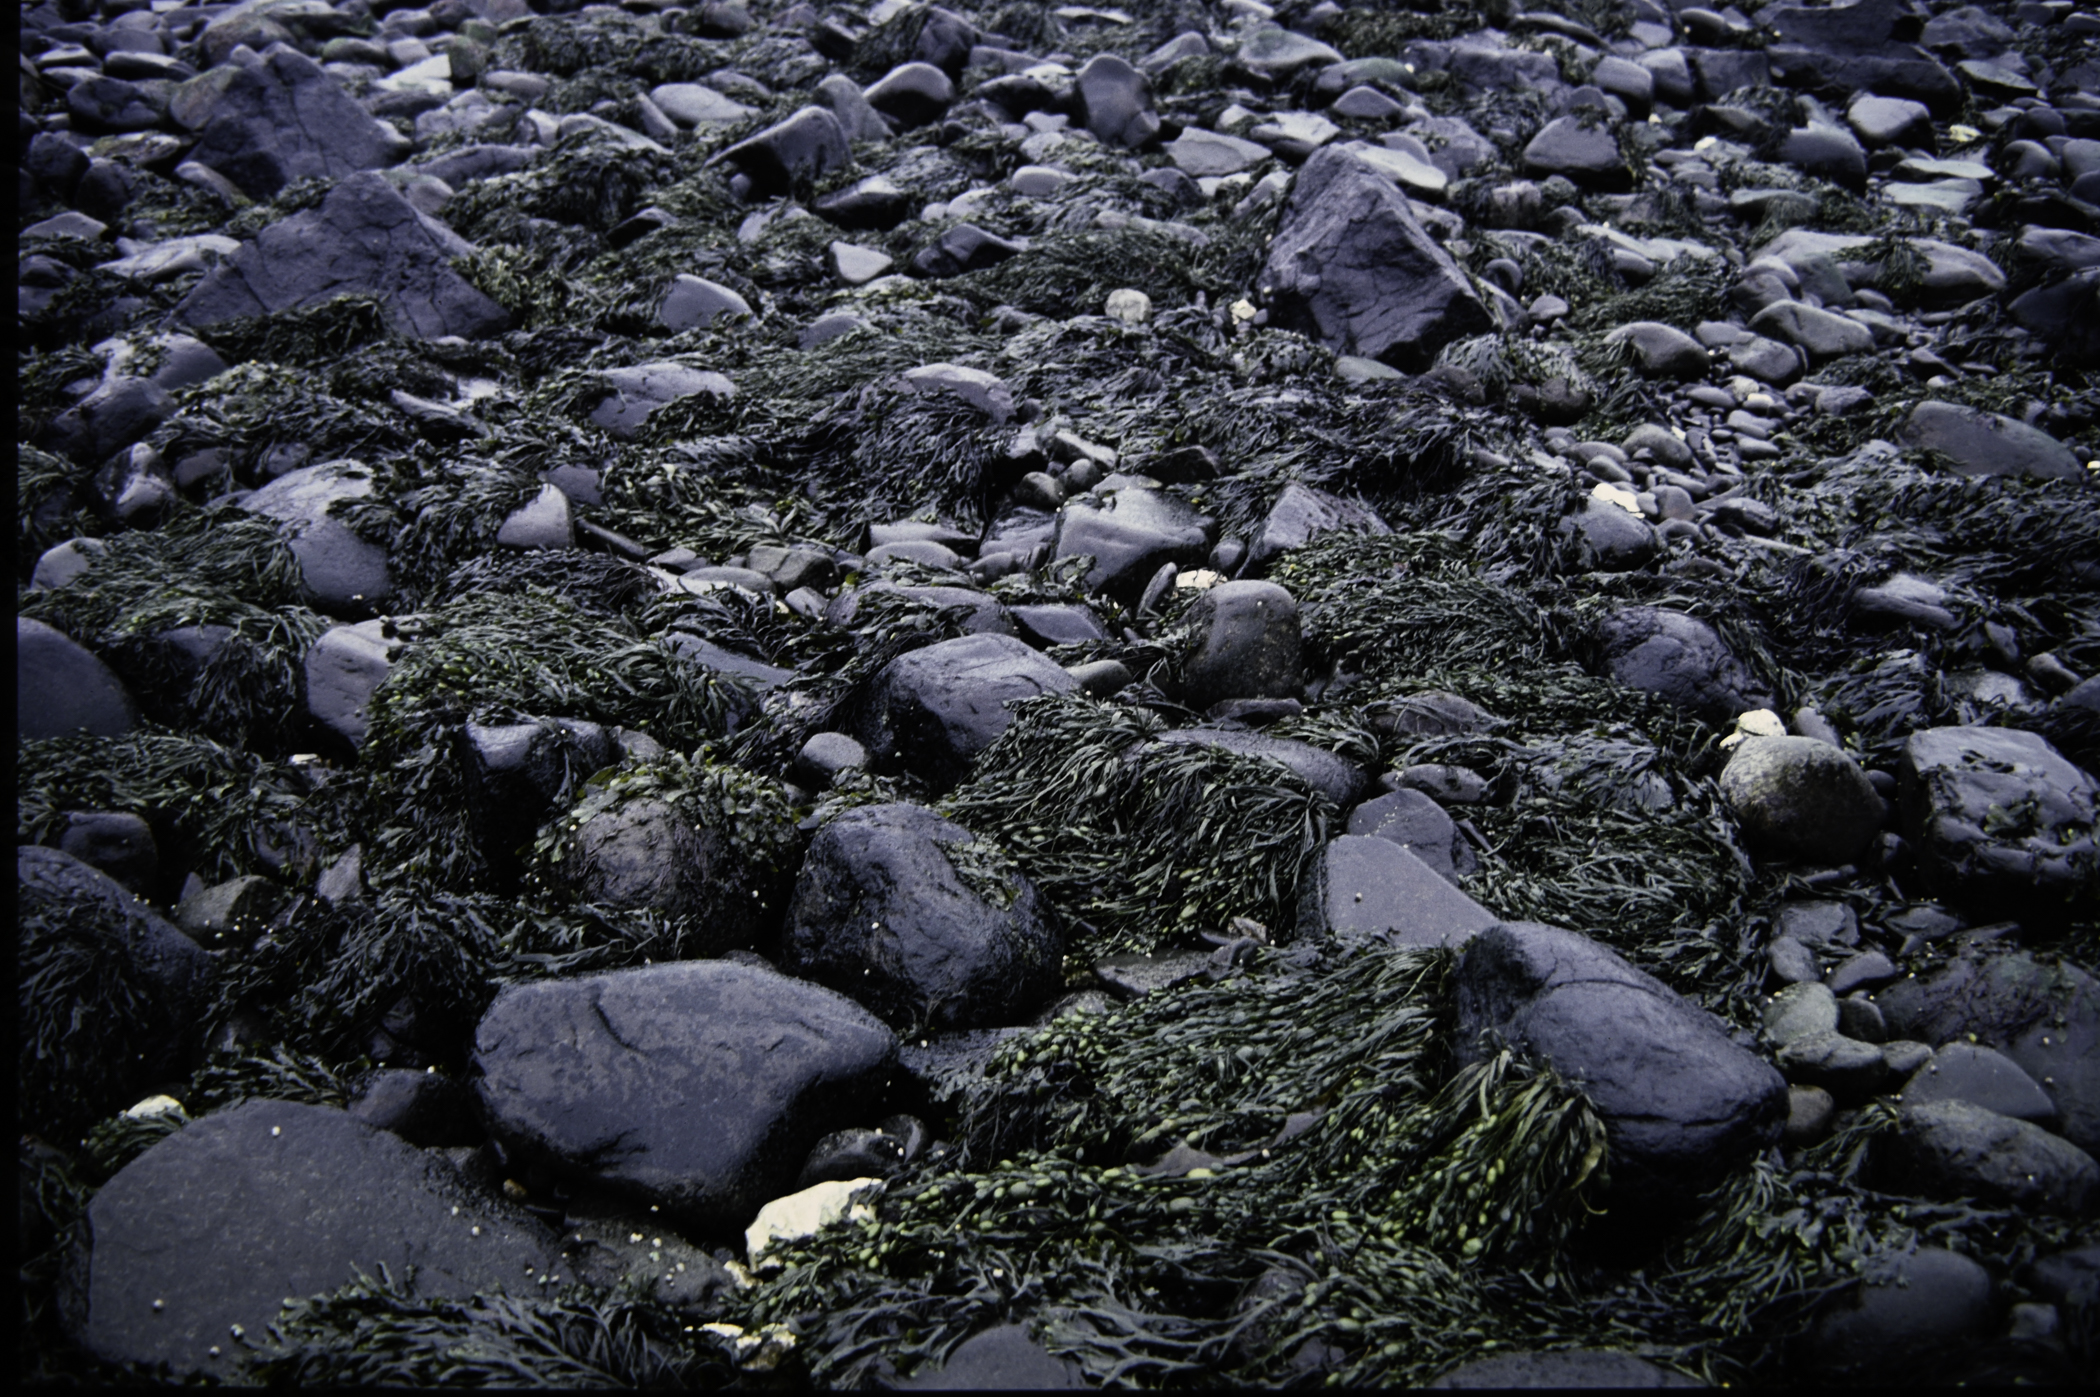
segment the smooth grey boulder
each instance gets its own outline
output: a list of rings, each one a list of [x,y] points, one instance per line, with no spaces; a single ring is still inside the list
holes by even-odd
[[[752,114],[756,109],[731,99],[715,89],[698,83],[678,82],[662,84],[649,90],[650,99],[673,121],[687,127],[738,121]]]
[[[730,315],[750,318],[753,309],[742,296],[730,288],[703,278],[686,274],[676,275],[658,310],[659,322],[674,333],[710,326],[719,316]]]
[[[1743,1160],[1775,1143],[1789,1113],[1786,1082],[1768,1063],[1733,1042],[1718,1020],[1602,945],[1571,931],[1530,922],[1494,926],[1471,939],[1456,971],[1458,1051],[1470,1061],[1505,1043],[1531,1051],[1586,1091],[1608,1125],[1614,1191],[1624,1197],[1664,1203],[1687,1202]]]
[[[1458,947],[1501,920],[1453,886],[1449,880],[1407,848],[1388,839],[1347,834],[1328,841],[1302,876],[1298,895],[1296,932],[1301,937],[1331,936],[1352,944],[1371,937],[1395,945],[1422,947]]]
[[[700,1226],[729,1230],[744,1227],[764,1202],[789,1191],[816,1140],[867,1113],[869,1099],[884,1089],[896,1067],[897,1039],[877,1018],[833,991],[749,964],[727,961],[685,961],[569,979],[512,985],[501,991],[475,1032],[476,1089],[492,1130],[515,1152],[567,1175],[585,1177]]]
[[[1898,800],[1907,837],[1912,840],[1928,887],[1941,896],[1979,910],[2054,920],[2070,914],[2075,906],[2100,894],[2100,851],[2096,851],[2096,822],[2100,822],[2100,782],[2061,755],[2040,735],[2018,730],[1986,727],[1937,727],[1911,733],[1898,760]]]
[[[1883,1085],[1891,1070],[1889,1061],[1879,1047],[1833,1031],[1806,1034],[1792,1039],[1775,1054],[1776,1065],[1790,1083],[1824,1089],[1840,1102],[1851,1104],[1860,1102]]]
[[[1063,942],[1048,906],[1028,879],[966,829],[920,806],[889,804],[854,808],[825,825],[812,841],[790,903],[782,948],[782,969],[845,993],[901,1032],[954,1031],[1022,1022],[1060,989]]]
[[[390,164],[404,154],[407,142],[348,95],[324,69],[294,48],[279,45],[263,56],[260,62],[236,69],[227,81],[188,158],[223,175],[250,198],[267,199],[297,180],[313,178],[337,179]]]
[[[1358,805],[1349,815],[1346,834],[1384,839],[1406,848],[1441,877],[1455,883],[1458,874],[1473,872],[1479,864],[1470,842],[1459,832],[1454,821],[1433,798],[1416,790],[1397,790]]]
[[[232,318],[316,305],[346,294],[370,295],[380,302],[393,329],[426,341],[452,334],[472,339],[508,328],[509,314],[455,271],[451,262],[472,252],[473,247],[448,228],[417,210],[383,175],[368,171],[343,178],[318,205],[270,224],[201,281],[176,307],[176,319],[204,327]]]
[[[1448,253],[1423,228],[1392,181],[1349,153],[1329,146],[1314,153],[1298,172],[1258,282],[1275,324],[1304,333],[1337,352],[1381,360],[1401,369],[1424,369],[1438,350],[1457,338],[1493,330],[1493,317]]]
[[[370,700],[387,677],[403,643],[387,635],[388,621],[376,619],[353,624],[337,625],[324,632],[305,657],[303,695],[307,714],[320,726],[345,741],[353,749],[361,747],[368,728]]]
[[[2003,1054],[2040,1085],[2053,1104],[2062,1135],[2089,1153],[2100,1152],[2100,983],[2089,973],[2067,963],[2045,964],[2024,951],[1985,956],[1972,952],[1953,959],[1932,974],[1902,978],[1876,994],[1891,1039],[1909,1039],[1935,1046],[1972,1039]]]
[[[1599,627],[1598,639],[1608,673],[1616,682],[1652,693],[1715,724],[1726,724],[1743,711],[1772,707],[1776,701],[1770,689],[1746,668],[1709,625],[1683,613],[1655,607],[1630,607],[1608,616]]]
[[[119,678],[100,658],[48,623],[17,615],[17,716],[19,740],[35,740],[60,737],[82,732],[99,737],[116,737],[130,731],[138,719],[136,704]]]
[[[1751,737],[1740,744],[1721,774],[1719,785],[1753,848],[1772,855],[1835,865],[1848,862],[1863,850],[1882,823],[1884,803],[1854,759],[1842,749],[1806,736]]]
[[[1993,1048],[1962,1042],[1950,1042],[1940,1047],[1903,1087],[1897,1098],[1902,1105],[1920,1105],[1947,1100],[1964,1101],[2008,1117],[2046,1124],[2056,1120],[2056,1107],[2036,1081],[2010,1059]]]
[[[704,394],[719,400],[731,398],[736,390],[728,377],[718,372],[699,369],[669,359],[610,369],[600,373],[608,392],[590,411],[589,420],[618,440],[632,440],[640,436],[648,419],[659,409],[687,397]]]
[[[1752,331],[1798,347],[1808,354],[1812,362],[1820,364],[1837,357],[1870,352],[1874,345],[1873,334],[1866,325],[1833,312],[1790,300],[1769,304],[1750,318],[1749,327]]]
[[[1572,565],[1582,572],[1625,572],[1637,570],[1653,561],[1663,549],[1661,537],[1645,519],[1619,505],[1592,497],[1586,500],[1581,510],[1563,520],[1557,529],[1572,542]]]
[[[1969,1198],[2072,1216],[2085,1216],[2100,1199],[2100,1164],[2077,1146],[2032,1123],[1998,1113],[1969,1101],[1944,1100],[1901,1107],[1896,1129],[1878,1141],[1878,1162],[1895,1190],[1935,1198]]]
[[[1176,167],[1186,175],[1199,178],[1228,176],[1253,167],[1271,158],[1268,148],[1252,141],[1191,126],[1164,147]]]
[[[1578,184],[1605,189],[1630,188],[1632,176],[1610,123],[1581,115],[1566,115],[1548,122],[1535,134],[1521,155],[1524,173],[1545,177],[1560,175]]]
[[[1160,133],[1160,121],[1152,110],[1152,95],[1148,77],[1124,59],[1112,53],[1100,53],[1091,58],[1079,72],[1074,83],[1082,123],[1090,133],[1106,144],[1134,148],[1150,144]]]
[[[270,1352],[283,1301],[330,1291],[386,1267],[395,1282],[421,1298],[466,1298],[477,1292],[531,1287],[530,1270],[560,1269],[558,1237],[540,1220],[473,1187],[444,1160],[340,1110],[276,1100],[252,1100],[194,1121],[141,1154],[98,1191],[86,1211],[91,1238],[81,1281],[86,1298],[76,1337],[88,1351],[109,1362],[166,1363],[176,1373],[240,1381],[245,1352]]]
[[[798,184],[813,181],[851,163],[850,145],[844,128],[831,111],[820,107],[804,107],[782,122],[764,130],[724,151],[717,159],[727,161],[748,177],[757,191],[768,194],[784,194]]]
[[[2046,432],[2018,420],[1965,405],[1929,400],[1917,404],[1904,424],[1901,436],[1908,445],[1937,453],[1963,475],[2024,476],[2045,479],[2079,479],[2085,474],[2075,453]]]
[[[1012,719],[1004,704],[1011,700],[1074,690],[1078,681],[1012,635],[978,634],[943,642],[897,657],[878,676],[848,731],[879,762],[901,765],[945,788],[962,779],[974,758],[1004,733]]]
[[[1194,746],[1211,748],[1275,763],[1337,807],[1346,808],[1359,799],[1372,780],[1361,768],[1343,758],[1311,744],[1238,729],[1200,727],[1170,730],[1157,737],[1154,746]]]
[[[1642,372],[1651,377],[1699,378],[1705,375],[1710,365],[1708,349],[1695,338],[1674,327],[1651,320],[1627,323],[1612,330],[1605,337],[1607,343],[1626,343]]]
[[[1249,546],[1243,571],[1259,571],[1284,553],[1302,546],[1331,531],[1386,536],[1392,530],[1370,505],[1337,496],[1294,481],[1281,492]]]
[[[1921,1248],[1909,1254],[1887,1250],[1873,1259],[1863,1279],[1839,1295],[1818,1319],[1808,1338],[1808,1348],[1821,1372],[1859,1376],[1914,1357],[1919,1351],[1979,1340],[1996,1319],[1990,1272],[1969,1257],[1943,1249]]]
[[[290,536],[290,548],[301,568],[302,579],[319,608],[337,614],[370,612],[391,595],[393,586],[386,548],[363,538],[330,512],[335,503],[370,498],[374,486],[370,471],[356,461],[345,460],[322,463],[288,472],[242,499],[240,507],[280,523]]]
[[[1680,1388],[1705,1386],[1695,1380],[1626,1352],[1574,1349],[1548,1352],[1503,1352],[1462,1364],[1424,1385],[1432,1390],[1494,1389],[1503,1390],[1608,1388],[1612,1389]]]
[[[1182,687],[1186,703],[1200,710],[1229,699],[1295,697],[1303,691],[1302,640],[1297,603],[1287,590],[1273,583],[1243,580],[1225,583],[1205,591],[1183,616],[1192,636],[1192,647],[1182,666]]]

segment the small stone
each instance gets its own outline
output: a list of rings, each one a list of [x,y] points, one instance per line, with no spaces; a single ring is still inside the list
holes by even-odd
[[[1877,1046],[1852,1040],[1835,1031],[1808,1034],[1793,1039],[1779,1049],[1775,1061],[1789,1082],[1824,1087],[1840,1100],[1857,1101],[1872,1093],[1888,1077],[1888,1062]]]
[[[1821,973],[1814,952],[1806,945],[1790,936],[1782,936],[1774,939],[1767,947],[1767,956],[1775,977],[1790,986],[1817,981]]]
[[[1838,1024],[1837,1000],[1828,987],[1814,981],[1805,981],[1791,985],[1768,1001],[1763,1011],[1764,1031],[1767,1040],[1777,1047],[1783,1047],[1796,1040],[1813,1034],[1834,1032]]]
[[[1958,1042],[1943,1045],[1904,1087],[1898,1098],[1902,1105],[1916,1105],[1945,1100],[1964,1101],[2012,1118],[2041,1123],[2054,1122],[2057,1108],[2033,1078],[2004,1055],[1989,1047]]]
[[[1875,989],[1900,977],[1901,971],[1885,954],[1877,950],[1869,950],[1853,956],[1834,969],[1826,981],[1835,994],[1846,995],[1861,989]]]
[[[1795,1085],[1789,1087],[1789,1105],[1788,1118],[1782,1133],[1782,1140],[1791,1147],[1800,1148],[1818,1143],[1828,1134],[1835,1112],[1835,1101],[1829,1092],[1820,1087]]]
[[[1144,292],[1124,287],[1110,293],[1105,303],[1104,312],[1109,318],[1133,325],[1142,324],[1148,321],[1152,314],[1151,300]]]

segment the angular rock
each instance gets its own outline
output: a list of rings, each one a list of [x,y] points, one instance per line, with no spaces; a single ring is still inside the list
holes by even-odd
[[[1573,115],[1556,118],[1540,129],[1521,154],[1525,173],[1543,177],[1560,175],[1580,184],[1602,189],[1623,189],[1631,186],[1632,176],[1610,125],[1584,116]]]
[[[1539,924],[1521,923],[1494,926],[1470,941],[1457,967],[1457,1040],[1461,1055],[1477,1058],[1495,1039],[1523,1046],[1583,1087],[1608,1123],[1614,1191],[1653,1202],[1684,1200],[1778,1138],[1789,1108],[1786,1084],[1768,1064],[1731,1042],[1717,1020],[1611,951],[1573,932]]]
[[[1643,373],[1655,377],[1700,378],[1706,374],[1710,363],[1707,349],[1695,339],[1674,327],[1656,322],[1633,322],[1615,328],[1605,336],[1608,343],[1628,342]]]
[[[1182,667],[1182,689],[1189,705],[1202,710],[1227,699],[1296,697],[1303,689],[1302,646],[1297,603],[1285,589],[1269,582],[1235,581],[1209,589],[1185,613],[1184,622],[1192,632],[1192,648]]]
[[[1871,352],[1874,345],[1873,335],[1867,326],[1841,315],[1794,301],[1780,301],[1767,306],[1751,318],[1750,329],[1802,348],[1816,364],[1847,355]]]
[[[949,1031],[1023,1022],[1059,988],[1062,938],[1035,886],[965,829],[918,806],[891,804],[854,808],[825,825],[815,837],[796,884],[783,941],[782,968],[848,995],[894,1027],[919,1035],[928,1029]]]
[[[1298,893],[1296,932],[1299,937],[1330,936],[1352,944],[1369,938],[1395,945],[1423,947],[1461,946],[1500,920],[1454,887],[1449,880],[1404,846],[1386,839],[1345,834],[1328,842],[1305,871]]]
[[[390,164],[403,153],[403,139],[358,104],[320,66],[293,48],[275,48],[255,64],[238,69],[227,79],[189,157],[226,177],[251,198],[269,198],[294,181],[310,178],[337,179]]]
[[[2100,781],[2071,763],[2036,733],[1988,727],[1943,727],[1916,731],[1907,739],[1898,766],[1898,793],[1906,834],[1915,846],[1928,886],[1942,896],[1979,909],[2053,920],[2100,892],[2100,871],[2095,841],[2100,825]]]
[[[573,719],[539,720],[487,725],[468,719],[458,731],[457,755],[464,781],[467,826],[495,875],[504,882],[515,879],[522,870],[521,849],[528,849],[541,823],[558,803],[566,801],[588,777],[618,760],[610,732],[596,723]]]
[[[1164,148],[1176,167],[1189,176],[1199,178],[1222,177],[1252,168],[1271,158],[1268,148],[1252,141],[1190,126]]]
[[[659,409],[680,399],[701,394],[724,400],[734,395],[734,386],[725,375],[666,360],[646,363],[603,371],[601,375],[610,391],[590,412],[590,420],[619,440],[633,440],[641,434],[647,420]]]
[[[724,961],[692,961],[506,987],[475,1031],[476,1089],[493,1131],[519,1154],[712,1228],[745,1226],[765,1200],[789,1191],[813,1144],[883,1088],[896,1068],[896,1038],[877,1018],[830,990],[746,964]]]
[[[1455,883],[1458,874],[1473,872],[1479,863],[1471,845],[1445,811],[1431,797],[1414,790],[1398,790],[1365,802],[1350,813],[1345,833],[1384,839],[1406,848],[1440,876]]]
[[[531,1283],[524,1269],[558,1266],[556,1235],[533,1216],[482,1194],[442,1160],[337,1109],[272,1100],[252,1100],[193,1122],[138,1156],[96,1194],[87,1212],[93,1242],[84,1271],[85,1311],[77,1337],[90,1352],[110,1362],[167,1363],[174,1372],[239,1381],[243,1349],[269,1351],[283,1301],[333,1290],[382,1267],[417,1297],[458,1297]]]
[[[1946,1100],[1901,1107],[1897,1129],[1881,1140],[1877,1160],[1895,1189],[1934,1198],[1975,1198],[1983,1201],[2074,1216],[2085,1216],[2100,1199],[2100,1164],[2076,1146],[2032,1123],[2002,1115],[1967,1101]]]
[[[120,374],[105,381],[55,419],[44,438],[44,445],[84,463],[101,464],[110,456],[146,436],[176,411],[173,397],[161,385],[145,379]]]
[[[1146,75],[1115,54],[1102,53],[1091,58],[1078,74],[1075,83],[1081,119],[1087,130],[1107,145],[1135,148],[1152,143],[1161,129],[1158,117],[1152,111],[1151,87]]]
[[[367,172],[345,178],[316,206],[269,225],[193,289],[176,308],[176,317],[192,325],[211,325],[235,317],[315,305],[347,293],[377,297],[396,331],[426,340],[454,334],[471,339],[507,328],[509,314],[460,276],[450,263],[474,249],[449,229],[415,209],[383,175]]]
[[[1138,601],[1150,579],[1167,563],[1186,568],[1201,565],[1211,548],[1210,522],[1174,497],[1133,485],[1100,494],[1091,493],[1070,500],[1059,510],[1052,558],[1090,557],[1094,560],[1085,577],[1090,590],[1107,594],[1130,606]]]
[[[2024,422],[1968,406],[1929,400],[1919,403],[1904,424],[1903,439],[1912,446],[1938,453],[1963,475],[2022,476],[2044,479],[2079,479],[2085,474],[2075,454],[2049,434]]]
[[[1424,368],[1437,351],[1453,340],[1493,329],[1492,317],[1447,252],[1426,233],[1393,183],[1349,153],[1328,147],[1312,155],[1298,173],[1259,279],[1274,324],[1301,331],[1340,352],[1378,359],[1404,369]]]
[[[867,104],[882,114],[893,118],[904,128],[916,127],[938,119],[955,101],[955,87],[947,74],[931,64],[914,62],[899,65],[871,86],[862,94]]]
[[[1653,607],[1632,607],[1616,613],[1602,622],[1599,637],[1608,672],[1617,682],[1652,693],[1721,726],[1747,710],[1771,707],[1775,701],[1769,689],[1744,666],[1710,626],[1682,613]]]
[[[1282,554],[1331,531],[1381,535],[1390,534],[1390,528],[1371,507],[1359,501],[1350,501],[1295,481],[1286,486],[1262,524],[1249,548],[1244,571],[1261,570]]]
[[[811,206],[814,214],[839,227],[852,230],[889,230],[910,217],[914,204],[911,196],[888,179],[878,175],[868,177],[817,199]]]
[[[935,278],[948,278],[997,265],[1025,251],[1025,244],[1001,237],[969,223],[961,223],[949,229],[914,256],[912,266],[920,275]]]
[[[290,547],[300,566],[303,582],[321,609],[336,613],[368,612],[391,595],[393,585],[385,547],[365,540],[328,511],[336,502],[369,498],[373,487],[371,473],[356,461],[326,462],[288,472],[241,500],[241,508],[277,521],[290,535]]]
[[[974,758],[1004,733],[1012,718],[1003,705],[1009,700],[1074,690],[1078,681],[1011,635],[979,634],[942,642],[902,655],[882,670],[849,730],[878,762],[901,764],[944,788],[962,779]]]
[[[377,619],[349,625],[337,625],[325,631],[305,657],[303,694],[306,710],[311,719],[355,748],[361,747],[367,730],[369,702],[387,676],[401,645],[387,635],[389,622]]]
[[[137,719],[137,707],[125,686],[100,658],[48,623],[17,615],[17,707],[18,739],[35,740],[85,733],[100,737],[117,737],[131,730]]]
[[[795,186],[818,179],[852,162],[847,136],[837,117],[824,108],[805,107],[783,122],[766,129],[733,146],[717,157],[737,167],[760,193],[785,194]]]
[[[1753,847],[1777,856],[1835,865],[1850,861],[1862,851],[1881,825],[1884,803],[1856,762],[1843,750],[1809,737],[1754,737],[1741,744],[1720,777],[1720,785]]]

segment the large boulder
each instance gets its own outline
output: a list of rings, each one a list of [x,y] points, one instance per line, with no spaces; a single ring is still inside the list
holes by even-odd
[[[2100,1166],[2087,1152],[2035,1124],[1998,1113],[1968,1101],[1944,1100],[1902,1107],[1897,1128],[1878,1142],[1880,1163],[1893,1190],[1935,1198],[1968,1198],[2073,1216],[2086,1215],[2100,1196]]]
[[[1422,947],[1460,946],[1501,919],[1472,900],[1423,859],[1399,843],[1374,836],[1346,835],[1330,840],[1316,856],[1300,882],[1297,906],[1297,931],[1300,936],[1332,936],[1350,943],[1373,937],[1394,945]]]
[[[1752,737],[1741,744],[1722,773],[1719,785],[1753,847],[1776,856],[1841,865],[1856,856],[1871,840],[1882,822],[1884,803],[1855,760],[1842,749],[1813,738],[1792,736]]]
[[[1234,581],[1209,589],[1190,607],[1184,618],[1191,631],[1191,650],[1182,667],[1183,696],[1191,706],[1202,710],[1229,699],[1295,697],[1303,691],[1302,642],[1297,603],[1287,590],[1267,581]]]
[[[1454,340],[1494,329],[1492,316],[1448,253],[1425,231],[1392,181],[1345,151],[1328,148],[1314,153],[1299,171],[1259,280],[1274,323],[1305,333],[1338,352],[1384,360],[1399,368],[1422,369],[1440,348]]]
[[[958,1030],[1021,1022],[1059,988],[1062,942],[1049,908],[1030,881],[964,828],[916,805],[890,804],[852,809],[824,826],[812,842],[793,894],[783,946],[783,969],[843,992],[901,1031]]]
[[[343,91],[334,78],[311,59],[287,46],[278,46],[257,62],[234,70],[188,158],[223,175],[250,198],[267,199],[297,180],[311,178],[337,179],[390,164],[402,155],[407,142]]]
[[[395,1282],[421,1298],[466,1298],[478,1292],[533,1289],[538,1272],[562,1272],[557,1236],[534,1216],[478,1190],[442,1159],[336,1109],[275,1100],[253,1100],[189,1124],[132,1161],[96,1193],[87,1210],[89,1237],[77,1338],[90,1353],[113,1363],[168,1364],[175,1374],[239,1381],[245,1353],[275,1347],[270,1331],[286,1300],[329,1291],[386,1268]]]
[[[811,1147],[827,1133],[866,1115],[870,1097],[884,1088],[896,1063],[896,1038],[877,1018],[830,990],[745,963],[692,961],[506,987],[475,1032],[476,1087],[493,1132],[519,1153],[571,1176],[583,1176],[704,1227],[738,1230],[766,1200],[791,1191]]]
[[[2068,963],[2044,964],[2025,952],[1992,955],[1964,954],[1927,976],[1904,978],[1876,995],[1890,1038],[1913,1040],[1934,1046],[1969,1040],[2000,1051],[2041,1086],[2052,1102],[2063,1135],[2089,1153],[2100,1153],[2100,980]]]
[[[2046,479],[2080,479],[2085,474],[2075,453],[2045,431],[2018,420],[1965,405],[1929,400],[1917,404],[1903,426],[1902,437],[1911,446],[1936,453],[1964,475],[2023,476]]]
[[[29,740],[53,738],[83,732],[100,737],[117,737],[131,730],[137,719],[136,705],[123,683],[99,657],[44,621],[17,616],[17,696],[18,738]]]
[[[1174,497],[1134,484],[1072,499],[1059,510],[1053,555],[1057,559],[1085,556],[1093,560],[1086,577],[1090,589],[1109,594],[1127,605],[1135,605],[1153,575],[1168,562],[1184,568],[1200,564],[1208,555],[1213,522]]]
[[[316,206],[273,223],[201,281],[176,307],[176,317],[192,325],[212,325],[231,318],[315,305],[349,293],[376,297],[396,331],[422,340],[454,335],[470,338],[499,332],[509,325],[508,313],[453,270],[453,260],[470,254],[474,248],[447,227],[417,210],[383,175],[369,171],[345,178]]]
[[[1457,970],[1457,1040],[1462,1056],[1477,1059],[1501,1042],[1528,1050],[1586,1092],[1608,1124],[1614,1191],[1622,1197],[1657,1202],[1686,1202],[1743,1160],[1775,1143],[1789,1111],[1786,1083],[1771,1065],[1732,1041],[1719,1021],[1612,951],[1574,932],[1538,923],[1498,924],[1471,939]]]
[[[1597,636],[1608,674],[1618,682],[1656,695],[1719,726],[1745,711],[1774,706],[1772,691],[1748,670],[1708,624],[1680,612],[1645,606],[1624,609],[1603,620]]]
[[[1833,1298],[1807,1337],[1806,1350],[1831,1377],[1865,1378],[1915,1359],[1921,1352],[1957,1350],[1980,1340],[1996,1318],[1991,1274],[1976,1261],[1959,1253],[1936,1248],[1922,1248],[1908,1254],[1891,1249],[1875,1256],[1859,1282]]]
[[[1071,675],[1012,635],[978,634],[943,642],[897,657],[877,677],[849,731],[877,761],[901,765],[945,787],[960,781],[976,756],[1003,734],[1011,721],[1006,702],[1047,693],[1068,693],[1079,686]]]
[[[386,547],[361,537],[331,511],[337,503],[369,498],[373,489],[372,473],[358,462],[343,459],[290,471],[242,499],[241,507],[283,525],[307,588],[319,608],[334,613],[367,614],[392,593],[392,582]]]
[[[716,157],[733,165],[750,180],[755,190],[764,194],[781,194],[851,163],[850,145],[844,128],[832,111],[819,107],[804,107],[782,122],[757,133]]]
[[[1937,894],[1990,913],[2059,919],[2100,893],[2100,851],[2096,851],[2096,820],[2100,820],[2100,782],[2065,758],[2039,735],[2019,730],[1983,727],[1943,727],[1914,731],[1906,740],[1897,768],[1900,809],[1928,885]]]

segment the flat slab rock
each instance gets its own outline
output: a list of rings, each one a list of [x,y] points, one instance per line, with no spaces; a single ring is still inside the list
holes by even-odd
[[[1942,896],[1990,912],[2055,920],[2100,891],[2095,872],[2095,837],[2100,825],[2100,782],[2061,755],[2040,735],[2018,730],[1976,726],[1930,728],[1911,733],[1898,764],[1899,805],[1929,887]]]
[[[532,1286],[526,1268],[544,1269],[558,1253],[557,1237],[534,1217],[475,1190],[445,1161],[336,1109],[260,1099],[207,1116],[148,1149],[96,1193],[87,1213],[91,1236],[83,1278],[87,1302],[77,1338],[90,1352],[111,1362],[167,1363],[175,1373],[238,1380],[242,1342],[261,1348],[284,1300],[330,1291],[382,1266],[418,1296],[465,1296],[477,1291]]]
[[[500,993],[475,1032],[479,1096],[495,1133],[521,1153],[706,1226],[740,1230],[767,1199],[791,1191],[808,1152],[822,1135],[859,1117],[864,1102],[887,1082],[896,1063],[897,1040],[876,1017],[830,990],[750,964],[698,960],[509,987]]]

